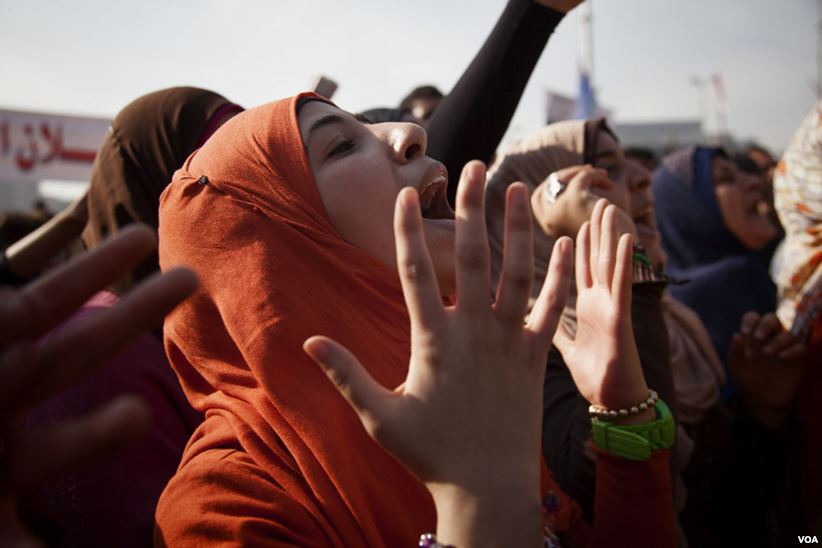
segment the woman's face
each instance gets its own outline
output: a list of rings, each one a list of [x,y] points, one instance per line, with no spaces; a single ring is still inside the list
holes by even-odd
[[[639,240],[645,249],[651,261],[656,265],[664,261],[664,252],[661,246],[661,237],[658,230],[654,210],[654,202],[651,187],[651,173],[639,163],[625,157],[621,146],[611,134],[606,131],[599,131],[594,145],[593,162],[594,167],[606,170],[610,181],[615,184],[609,191],[595,188],[594,192],[604,197],[625,211],[629,213],[634,222]]]
[[[769,217],[769,207],[763,193],[762,178],[754,174],[748,174],[740,171],[732,161],[717,155],[712,162],[712,174],[715,194],[724,223],[733,235],[747,248],[753,250],[760,249],[776,236],[777,229]]]
[[[454,258],[455,215],[447,202],[447,173],[443,165],[425,155],[427,140],[425,131],[418,125],[407,123],[369,124],[336,107],[320,101],[310,101],[302,106],[299,115],[300,130],[316,186],[331,222],[344,240],[369,253],[396,271],[396,258],[393,225],[393,216],[396,197],[403,187],[410,186],[419,192],[426,240],[442,294],[446,296],[455,293]]]

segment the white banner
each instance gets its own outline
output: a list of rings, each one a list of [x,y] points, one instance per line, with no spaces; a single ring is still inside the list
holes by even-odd
[[[5,110],[0,110],[0,183],[35,182],[43,180],[88,181],[96,152],[110,124],[110,119]]]

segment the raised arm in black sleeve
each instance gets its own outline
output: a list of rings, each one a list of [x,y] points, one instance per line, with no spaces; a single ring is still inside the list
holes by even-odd
[[[532,72],[550,36],[564,15],[531,0],[509,0],[503,13],[486,41],[458,82],[435,111],[428,125],[428,155],[444,163],[449,173],[449,201],[453,205],[459,175],[465,163],[473,159],[490,162],[509,124]]]

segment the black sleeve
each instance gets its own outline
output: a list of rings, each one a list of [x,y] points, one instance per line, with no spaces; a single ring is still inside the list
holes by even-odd
[[[453,205],[459,175],[464,164],[473,159],[490,162],[509,124],[532,72],[550,36],[564,15],[531,0],[509,0],[506,8],[486,41],[458,82],[435,111],[428,125],[428,155],[444,163],[449,173],[449,200]]]
[[[587,402],[579,393],[559,351],[552,349],[549,355],[544,388],[543,435],[543,449],[546,462],[552,470],[563,489],[580,505],[587,520],[592,523],[595,489],[595,461],[586,454],[585,445],[590,438],[591,428]],[[633,286],[632,313],[635,339],[647,385],[657,391],[660,397],[675,412],[675,399],[670,363],[670,352],[668,336],[664,321],[661,300],[665,285],[661,283],[644,283]]]

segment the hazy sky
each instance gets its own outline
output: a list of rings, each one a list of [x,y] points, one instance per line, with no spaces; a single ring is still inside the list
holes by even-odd
[[[362,0],[358,1],[194,0],[83,0],[79,2],[0,0],[0,108],[111,116],[131,100],[144,93],[172,85],[193,85],[212,89],[247,107],[302,91],[321,72],[341,83],[335,101],[349,111],[396,104],[416,84],[429,82],[449,90],[483,42],[506,3],[502,0]],[[594,0],[594,81],[601,104],[613,110],[617,121],[695,118],[700,114],[698,94],[688,78],[722,72],[729,101],[729,128],[738,138],[756,138],[780,151],[814,100],[811,83],[816,77],[816,30],[821,0]],[[514,119],[509,137],[538,129],[544,119],[545,89],[575,94],[580,46],[579,13],[570,13],[557,29],[533,74]]]

